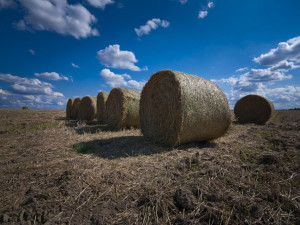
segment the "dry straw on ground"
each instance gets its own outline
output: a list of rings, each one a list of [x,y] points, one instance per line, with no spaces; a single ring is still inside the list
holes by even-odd
[[[213,139],[219,137],[225,133],[231,123],[231,115],[227,99],[225,95],[218,86],[208,80],[195,76],[179,72],[168,70],[162,70],[152,75],[150,79],[144,87],[141,95],[140,108],[140,117],[142,133],[147,138],[156,142],[171,146],[191,142],[196,142]]]
[[[139,110],[140,92],[124,88],[115,88],[111,90],[111,91],[106,102],[105,115],[107,124],[109,128],[115,130],[119,130],[123,128],[138,127],[139,125]]]
[[[75,98],[73,103],[71,113],[72,111],[71,115],[71,119],[79,119],[79,110],[81,99],[82,98],[78,97],[76,98]]]
[[[97,96],[97,120],[99,124],[103,124],[106,123],[105,118],[104,111],[105,113],[105,104],[107,100],[109,93],[110,92],[99,92]]]
[[[238,100],[234,108],[234,113],[238,121],[243,123],[247,123],[264,124],[271,118],[274,112],[274,107],[272,102],[268,99],[264,97],[257,95],[248,95]]]
[[[96,105],[96,101],[97,101],[96,97],[95,97],[86,96],[81,99],[79,107],[79,117],[81,120],[85,120],[90,121],[96,118],[97,110]]]
[[[71,118],[72,116],[72,107],[74,100],[75,99],[69,98],[66,106],[66,116],[67,118]]]

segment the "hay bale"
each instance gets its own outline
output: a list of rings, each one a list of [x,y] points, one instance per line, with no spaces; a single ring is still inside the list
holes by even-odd
[[[66,106],[66,117],[70,119],[71,119],[72,113],[72,107],[74,100],[75,99],[69,98]]]
[[[237,101],[237,102],[234,108],[234,113],[238,121],[242,123],[247,123],[264,124],[271,118],[274,112],[274,107],[272,102],[268,99],[262,96],[256,95],[251,94],[244,97]]]
[[[97,101],[96,97],[95,97],[86,96],[81,99],[79,107],[79,116],[80,120],[85,120],[90,121],[96,118],[97,110],[96,105],[96,101]]]
[[[231,115],[227,98],[218,86],[212,82],[196,76],[180,72],[169,70],[162,70],[152,75],[150,79],[143,88],[140,103],[140,119],[142,132],[145,137],[155,142],[170,146],[174,146],[185,143],[193,142],[197,142],[214,139],[223,135],[227,130],[231,123]]]
[[[29,108],[27,106],[23,106],[22,109],[24,110],[28,110]]]
[[[72,106],[71,115],[71,119],[77,120],[78,118],[79,120],[79,110],[81,99],[82,98],[79,97],[75,98],[73,103]]]
[[[109,93],[110,92],[99,92],[97,96],[97,120],[99,124],[103,124],[106,123],[105,118],[104,111],[105,113],[105,104],[107,100]]]
[[[138,127],[139,125],[139,110],[140,92],[124,88],[115,88],[111,90],[111,91],[106,102],[105,115],[107,124],[109,128],[115,130],[119,130],[123,128]]]

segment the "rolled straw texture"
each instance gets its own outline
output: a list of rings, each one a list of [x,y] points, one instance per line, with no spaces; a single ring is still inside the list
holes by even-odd
[[[106,123],[105,116],[104,111],[105,113],[105,104],[107,100],[109,93],[110,92],[99,92],[97,96],[97,120],[99,124],[103,124]]]
[[[105,114],[108,127],[113,130],[119,130],[123,128],[139,127],[139,112],[140,92],[132,90],[125,88],[115,88],[111,90],[111,91],[106,102]]]
[[[227,130],[231,123],[231,115],[227,99],[225,95],[217,85],[210,81],[196,76],[180,72],[169,70],[162,70],[152,75],[150,79],[144,87],[141,95],[140,106],[140,120],[142,133],[146,138],[158,143],[170,146],[175,146],[181,144],[192,142],[197,142],[214,139],[223,135]]]
[[[72,107],[74,100],[75,99],[69,98],[66,106],[66,117],[70,119],[71,117],[72,111]]]
[[[96,118],[97,111],[96,104],[97,98],[95,97],[86,96],[81,99],[79,107],[79,116],[80,120],[85,120],[90,121]]]
[[[71,115],[71,119],[79,119],[79,110],[81,99],[82,98],[78,97],[76,98],[75,98],[72,106]]]
[[[234,108],[234,113],[236,117],[237,120],[242,123],[246,123],[265,124],[271,118],[274,113],[274,107],[272,102],[268,99],[262,96],[256,95],[251,94],[244,97],[237,101],[237,102]]]

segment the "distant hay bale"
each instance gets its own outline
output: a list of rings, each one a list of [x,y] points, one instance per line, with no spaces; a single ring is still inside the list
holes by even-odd
[[[96,118],[97,111],[96,106],[96,101],[97,101],[96,97],[95,97],[86,96],[81,99],[79,107],[79,117],[81,120],[85,120],[90,121]]]
[[[66,117],[70,119],[71,119],[72,115],[72,107],[74,100],[75,99],[69,98],[66,106]]]
[[[262,96],[256,95],[248,95],[238,100],[234,108],[234,113],[238,121],[242,123],[247,123],[264,124],[271,118],[274,112],[274,107],[272,102],[268,99]]]
[[[106,102],[105,115],[107,124],[109,128],[115,130],[119,130],[123,128],[138,127],[140,123],[139,122],[139,110],[140,92],[124,88],[115,88],[111,90],[111,91]]]
[[[105,104],[107,100],[109,93],[110,92],[99,92],[97,96],[97,120],[99,124],[103,124],[106,123],[105,118],[104,111],[105,113]]]
[[[214,139],[223,135],[227,130],[231,123],[231,114],[227,98],[220,88],[212,82],[196,76],[180,72],[169,70],[162,70],[152,75],[150,79],[143,88],[140,103],[140,119],[142,132],[145,137],[155,142],[170,146],[175,146],[181,144],[192,142],[197,142]]]
[[[73,104],[72,103],[72,108],[71,113],[72,111],[71,115],[71,119],[75,119],[73,120],[79,119],[79,110],[81,99],[82,98],[78,97],[76,99],[75,97]]]
[[[29,108],[27,106],[23,106],[22,109],[24,110],[28,110]]]

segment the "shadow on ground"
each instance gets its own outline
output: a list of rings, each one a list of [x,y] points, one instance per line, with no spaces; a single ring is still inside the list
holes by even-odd
[[[101,158],[110,159],[133,157],[143,155],[151,155],[165,152],[173,150],[175,148],[160,146],[148,141],[142,136],[123,136],[121,137],[115,137],[107,139],[103,139],[86,142],[82,142],[78,143],[73,146],[73,150],[78,153],[83,154],[91,154]],[[204,142],[200,143],[194,143],[190,144],[182,145],[176,148],[176,149],[185,151],[191,148],[196,148],[200,149],[205,148],[215,148],[218,144],[211,142]]]

